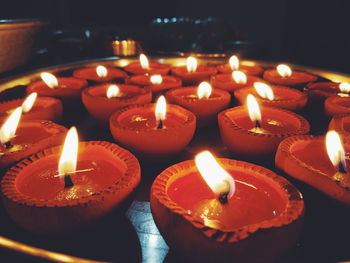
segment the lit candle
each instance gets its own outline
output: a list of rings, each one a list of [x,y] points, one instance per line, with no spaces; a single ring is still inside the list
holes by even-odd
[[[140,167],[138,161],[132,154],[116,145],[104,141],[78,142],[77,130],[73,126],[68,132],[63,147],[48,148],[21,162],[7,172],[2,181],[1,189],[4,196],[4,204],[8,213],[20,227],[36,234],[45,235],[64,235],[84,229],[111,212],[122,208],[129,195],[134,191],[140,181]]]
[[[151,190],[151,208],[153,217],[162,235],[170,247],[189,262],[199,262],[203,261],[218,262],[228,262],[233,258],[238,262],[269,262],[279,256],[281,252],[291,246],[297,239],[304,207],[302,197],[299,191],[285,179],[266,169],[256,165],[244,162],[227,159],[216,159],[208,150],[196,155],[195,161],[191,160],[176,164],[168,168],[155,178]],[[277,227],[281,238],[273,238]],[[277,243],[282,246],[271,246],[270,242]],[[172,226],[176,221],[176,229]],[[297,235],[290,235],[291,231]],[[261,238],[254,238],[256,234]],[[276,251],[276,247],[280,248],[280,251]],[[253,249],[257,253],[252,253]]]
[[[107,125],[110,115],[119,109],[130,105],[139,104],[150,103],[152,98],[152,93],[150,89],[137,86],[133,85],[123,84],[113,85],[115,84],[103,84],[89,87],[82,92],[82,101],[89,114],[98,120]]]
[[[110,119],[110,130],[115,140],[129,149],[145,157],[168,157],[178,153],[183,150],[190,141],[194,133],[196,125],[196,118],[194,114],[179,106],[171,104],[166,104],[165,98],[161,95],[156,104],[148,104],[131,106],[121,109],[113,114]]]
[[[151,62],[150,63],[146,55],[142,54],[140,54],[139,58],[139,62],[127,64],[124,68],[124,70],[130,73],[135,75],[154,74],[158,74],[165,75],[169,72],[170,68],[168,65],[159,63]]]
[[[260,105],[267,106],[282,108],[289,110],[295,111],[299,111],[306,105],[307,101],[307,95],[300,91],[295,89],[282,86],[270,86],[265,83],[259,82],[255,82],[252,86],[246,87],[235,91],[234,94],[235,97],[240,104],[244,104],[248,94],[254,95],[258,101]]]
[[[236,55],[232,55],[234,56],[231,56],[228,62],[228,63],[217,66],[218,71],[221,73],[230,73],[233,71],[239,70],[243,72],[248,75],[259,76],[263,74],[264,69],[258,66],[254,65],[250,65],[242,64],[239,59]]]
[[[152,75],[138,75],[130,76],[130,77],[126,79],[126,84],[137,85],[150,88],[151,89],[153,93],[160,93],[168,90],[174,88],[180,87],[182,86],[182,82],[180,79],[173,76],[156,74]]]
[[[188,57],[186,62],[186,66],[182,66],[174,67],[171,70],[172,75],[173,75],[181,79],[185,86],[193,85],[197,85],[201,82],[205,81],[209,81],[211,76],[216,74],[217,72],[216,68],[204,65],[199,65],[197,59],[194,57],[189,56],[191,57]]]
[[[169,90],[165,95],[170,102],[171,103],[177,104],[186,108],[195,114],[197,118],[197,126],[202,127],[211,124],[216,123],[217,113],[228,107],[230,103],[231,97],[227,91],[218,89],[212,89],[211,85],[207,82],[203,82],[198,85],[199,86],[178,88]]]
[[[281,143],[276,154],[276,167],[284,171],[292,177],[305,183],[322,192],[328,196],[346,205],[350,205],[350,194],[348,190],[350,186],[350,181],[347,169],[348,163],[346,159],[346,153],[350,149],[348,144],[343,145],[337,132],[330,130],[325,137],[323,136],[296,136],[288,138]]]
[[[279,143],[285,138],[293,135],[309,133],[310,126],[306,119],[292,112],[286,110],[273,107],[262,106],[261,109],[254,96],[250,94],[247,97],[247,106],[240,106],[225,110],[218,115],[219,126],[222,140],[227,147],[234,153],[240,156],[251,159],[253,158],[260,159],[269,159],[273,158]]]
[[[98,65],[97,67],[91,67],[78,69],[73,72],[73,77],[80,79],[83,79],[89,81],[89,84],[92,85],[108,82],[121,82],[128,76],[127,73],[122,70],[115,68],[110,67],[106,67],[102,65]]]
[[[284,64],[281,64],[277,65],[276,69],[269,69],[264,71],[263,77],[265,80],[273,84],[287,86],[291,86],[296,87],[300,89],[304,88],[306,84],[313,82],[317,80],[317,77],[313,75],[309,74],[305,72],[295,71],[291,69],[288,65]]]

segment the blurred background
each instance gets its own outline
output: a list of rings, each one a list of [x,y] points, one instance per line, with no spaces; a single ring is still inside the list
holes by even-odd
[[[323,68],[350,73],[350,36],[348,32],[350,5],[344,0],[323,1],[277,0],[254,1],[250,0],[180,0],[114,1],[110,0],[88,1],[79,0],[71,1],[66,0],[54,1],[43,0],[29,1],[10,0],[2,3],[0,10],[0,19],[27,18],[42,18],[49,22],[41,34],[31,66],[43,66],[89,58],[94,58],[114,55],[112,41],[128,39],[136,40],[145,52],[157,55],[175,55],[179,52],[220,53],[239,53],[242,57],[273,61],[281,61]],[[0,43],[5,40],[0,37]]]

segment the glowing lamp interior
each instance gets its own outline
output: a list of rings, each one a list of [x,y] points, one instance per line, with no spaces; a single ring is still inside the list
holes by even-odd
[[[157,74],[158,75],[153,75],[150,77],[150,81],[153,85],[157,85],[161,84],[163,80],[162,76]]]
[[[234,81],[238,84],[246,84],[247,82],[247,78],[246,74],[241,71],[237,71],[237,70],[232,72],[232,77]]]
[[[98,76],[98,77],[103,78],[105,78],[106,77],[108,72],[106,67],[105,67],[101,65],[100,65],[96,67],[96,72]]]
[[[195,158],[195,162],[196,166],[204,180],[213,192],[215,195],[219,196],[223,194],[227,194],[227,197],[230,198],[232,197],[235,191],[235,183],[233,177],[224,169],[220,165],[216,160],[214,156],[208,151],[204,151],[198,154],[197,154]]]
[[[156,103],[155,114],[156,120],[159,121],[161,120],[162,121],[166,119],[166,107],[167,107],[165,98],[163,95],[159,97]]]
[[[350,84],[346,82],[343,82],[339,84],[339,88],[341,92],[346,93],[350,93]]]
[[[27,97],[23,102],[21,108],[22,106],[22,111],[25,112],[29,112],[32,108],[34,104],[37,97],[37,93],[35,92],[32,93],[28,96]]]
[[[15,136],[16,132],[22,112],[22,107],[19,107],[15,109],[4,123],[0,129],[0,140],[2,143],[6,143],[12,139]]]
[[[277,66],[276,69],[279,75],[283,77],[290,77],[292,75],[292,71],[290,67],[289,66],[284,64],[281,64]]]
[[[207,82],[203,82],[199,84],[197,91],[197,95],[199,99],[206,98],[207,100],[210,96],[212,92],[212,88],[210,84]]]
[[[145,70],[149,70],[150,68],[149,62],[147,56],[143,54],[140,54],[139,58],[140,64],[142,68],[143,69]]]
[[[260,82],[255,82],[254,85],[254,87],[257,92],[262,98],[267,99],[271,101],[274,100],[274,94],[272,89],[271,88],[271,87],[264,83]]]
[[[56,77],[52,74],[47,72],[43,72],[42,74],[41,72],[41,78],[48,87],[53,89],[54,88],[58,86],[58,81]]]
[[[120,91],[119,87],[116,85],[110,85],[107,90],[106,94],[107,98],[111,98],[116,97],[119,95]]]
[[[338,170],[341,164],[344,169],[345,169],[346,165],[345,158],[345,151],[342,144],[339,134],[335,131],[331,130],[327,132],[326,137],[326,148],[329,158],[333,165]]]
[[[258,102],[252,94],[249,94],[247,97],[247,104],[249,116],[252,122],[261,122],[261,113]]]
[[[232,71],[240,69],[239,68],[239,60],[237,56],[234,55],[230,57],[229,62],[230,67]]]
[[[78,147],[78,135],[75,126],[71,127],[66,136],[61,155],[59,160],[58,171],[59,175],[64,175],[74,173],[76,170],[77,163]]]
[[[187,67],[187,71],[190,73],[192,72],[196,72],[196,71],[198,64],[197,59],[194,57],[191,56],[187,58],[187,64],[186,62]]]

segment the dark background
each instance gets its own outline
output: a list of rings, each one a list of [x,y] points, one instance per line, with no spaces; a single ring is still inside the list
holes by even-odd
[[[254,52],[250,52],[247,56],[260,59],[282,61],[335,70],[350,73],[350,49],[349,18],[350,10],[348,2],[336,0],[330,1],[274,0],[259,1],[247,0],[177,0],[113,1],[109,0],[87,1],[80,0],[70,1],[65,0],[57,1],[40,0],[32,1],[24,1],[12,0],[1,3],[0,18],[47,17],[51,22],[51,29],[68,29],[97,27],[102,28],[111,27],[119,28],[118,35],[140,37],[135,32],[135,28],[145,32],[141,29],[149,25],[150,21],[155,18],[189,17],[200,18],[213,17],[219,19],[221,24],[232,28],[235,40],[248,40],[254,43]],[[212,31],[219,29],[215,27]]]

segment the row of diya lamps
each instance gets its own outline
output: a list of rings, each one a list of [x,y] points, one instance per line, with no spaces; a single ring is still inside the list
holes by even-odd
[[[311,127],[307,120],[292,111],[300,111],[312,96],[297,89],[306,85],[309,91],[320,99],[342,100],[338,107],[344,106],[343,99],[347,101],[348,83],[314,82],[316,77],[307,73],[293,71],[286,65],[266,70],[256,66],[241,65],[234,55],[227,64],[213,67],[198,65],[196,59],[189,57],[187,66],[170,68],[167,64],[149,63],[145,56],[141,54],[139,63],[132,63],[121,69],[103,67],[78,69],[73,72],[73,78],[57,78],[47,73],[42,74],[42,80],[31,83],[27,88],[28,98],[0,103],[1,118],[5,121],[0,130],[1,150],[0,165],[4,168],[18,162],[8,170],[1,181],[3,203],[8,213],[19,226],[33,233],[44,235],[62,235],[84,229],[113,210],[122,209],[139,183],[141,170],[138,160],[131,153],[115,144],[102,141],[78,141],[77,130],[73,127],[67,132],[66,128],[53,122],[60,119],[63,108],[75,106],[81,100],[89,113],[104,123],[109,123],[111,133],[117,142],[141,156],[156,158],[173,155],[184,149],[194,134],[196,127],[209,125],[217,118],[223,142],[233,153],[252,159],[264,157],[275,158],[276,166],[290,175],[312,186],[345,205],[350,204],[349,181],[346,169],[345,151],[337,132],[331,130],[325,138],[306,135]],[[209,151],[203,151],[192,160],[172,165],[155,178],[151,191],[151,208],[157,226],[171,248],[179,252],[179,256],[207,261],[268,262],[278,257],[296,241],[301,229],[301,221],[304,211],[304,203],[301,193],[286,179],[263,167],[242,161],[214,157]],[[330,126],[346,137],[348,117],[337,113]],[[156,104],[150,104],[153,93],[163,93],[172,104],[166,104],[164,96],[160,96]],[[232,92],[239,103],[247,101],[247,105],[229,108]],[[101,84],[88,86],[88,82]],[[118,84],[122,79],[126,84]],[[276,85],[269,86],[267,81]],[[166,75],[171,69],[172,75]]]

